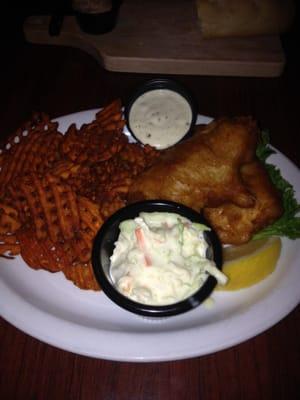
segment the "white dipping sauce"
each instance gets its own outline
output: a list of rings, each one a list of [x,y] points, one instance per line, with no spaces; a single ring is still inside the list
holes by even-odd
[[[134,102],[130,110],[129,117],[129,124],[131,129],[138,140],[145,144],[148,144],[158,149],[164,149],[180,141],[188,131],[191,125],[192,119],[192,112],[191,107],[186,99],[178,93],[168,89],[154,89],[143,94]]]

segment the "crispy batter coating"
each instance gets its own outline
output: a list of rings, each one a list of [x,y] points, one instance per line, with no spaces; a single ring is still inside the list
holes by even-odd
[[[249,161],[254,157],[258,136],[257,124],[250,118],[239,118],[231,119],[225,118],[217,120],[195,133],[192,138],[167,149],[164,153],[152,167],[137,177],[130,189],[129,196],[130,201],[161,198],[176,201],[191,207],[198,211],[206,206],[217,206],[229,202],[242,207],[250,207],[254,205],[255,200],[241,179],[240,172],[241,165]]]
[[[225,204],[216,208],[204,208],[204,215],[218,233],[220,238],[223,243],[232,244],[236,245],[246,243],[251,239],[252,235],[273,222],[281,216],[282,212],[282,203],[280,195],[274,187],[264,167],[259,161],[256,160],[242,166],[241,171],[242,178],[249,190],[255,198],[255,206],[248,208],[242,208],[232,204]]]
[[[256,124],[251,118],[240,117],[232,119],[224,118],[215,121],[200,130],[189,140],[165,151],[162,157],[149,169],[139,175],[129,190],[129,201],[160,198],[176,201],[187,205],[199,211],[203,209],[205,216],[214,228],[224,244],[241,244],[249,241],[256,232],[278,219],[282,212],[282,201],[277,191],[272,184],[264,167],[257,159],[255,153],[258,137],[258,132]]]

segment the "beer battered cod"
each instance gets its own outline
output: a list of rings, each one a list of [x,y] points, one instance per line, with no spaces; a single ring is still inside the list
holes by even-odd
[[[282,207],[280,197],[270,180],[264,166],[259,163],[255,153],[259,136],[259,130],[255,121],[249,117],[237,117],[233,118],[221,118],[196,131],[193,137],[166,150],[151,167],[138,176],[129,190],[129,202],[146,199],[164,199],[182,203],[198,211],[203,210],[206,217],[215,229],[223,244],[240,244],[249,241],[254,233],[276,220],[282,214]]]

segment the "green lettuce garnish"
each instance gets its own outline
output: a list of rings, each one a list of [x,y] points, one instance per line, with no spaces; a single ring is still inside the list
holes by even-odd
[[[266,162],[268,157],[275,152],[269,145],[269,135],[267,131],[262,131],[260,141],[257,147],[256,154],[259,159],[264,163],[271,180],[275,186],[280,192],[282,196],[284,212],[281,217],[272,224],[263,229],[254,235],[252,239],[260,239],[272,236],[285,236],[291,239],[295,239],[300,237],[300,218],[298,214],[300,210],[300,205],[295,197],[295,192],[292,185],[287,180],[283,178],[279,169],[275,166]]]

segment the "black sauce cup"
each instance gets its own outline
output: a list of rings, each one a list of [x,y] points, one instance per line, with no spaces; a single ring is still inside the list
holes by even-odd
[[[133,137],[140,143],[145,144],[139,138],[135,136],[135,132],[130,125],[130,115],[131,109],[134,104],[139,97],[146,93],[150,91],[161,89],[165,89],[170,90],[182,96],[187,102],[190,107],[192,115],[192,118],[189,126],[184,133],[182,137],[177,143],[182,141],[188,138],[193,134],[196,123],[198,113],[198,109],[196,100],[191,91],[190,91],[183,85],[176,81],[170,79],[164,78],[158,78],[147,81],[136,89],[130,97],[126,105],[125,106],[124,113],[128,130]]]
[[[117,240],[120,232],[119,227],[120,223],[125,220],[134,218],[138,216],[140,212],[162,212],[175,213],[185,217],[194,222],[201,223],[209,226],[207,222],[202,215],[183,205],[171,201],[153,200],[149,200],[131,204],[119,210],[115,213],[103,224],[95,238],[93,245],[92,258],[92,263],[95,276],[104,293],[117,305],[126,310],[141,316],[154,317],[164,317],[177,315],[188,311],[196,307],[209,297],[218,282],[214,277],[209,275],[203,285],[194,293],[182,301],[166,305],[158,306],[144,304],[136,302],[121,294],[116,288],[110,276],[110,258],[114,249],[114,244]],[[205,238],[209,246],[207,252],[207,258],[212,259],[221,271],[222,265],[222,246],[215,232],[212,230],[204,232]]]

